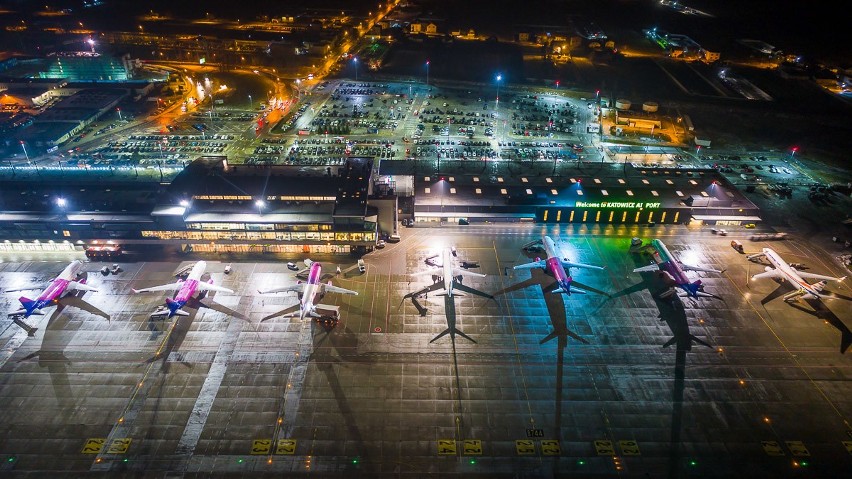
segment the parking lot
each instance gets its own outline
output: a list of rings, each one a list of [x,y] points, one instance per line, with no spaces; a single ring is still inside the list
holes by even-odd
[[[795,239],[768,243],[747,241],[748,230],[731,230],[727,238],[684,226],[617,228],[575,225],[404,229],[402,241],[367,255],[364,275],[349,257],[319,257],[337,285],[360,292],[358,296],[327,295],[322,302],[341,307],[340,324],[300,323],[282,315],[298,304],[295,294],[258,295],[257,290],[297,281],[284,262],[302,260],[294,256],[267,263],[224,261],[217,257],[121,263],[124,271],[106,276],[90,273],[88,282],[100,290],[83,298],[112,316],[109,321],[73,307],[28,319],[39,331],[29,338],[3,317],[0,409],[7,427],[2,452],[12,458],[14,472],[72,477],[92,471],[232,473],[321,473],[368,477],[430,472],[487,477],[502,474],[562,474],[647,476],[679,475],[781,477],[805,470],[815,477],[838,477],[849,468],[848,435],[850,363],[839,351],[841,330],[852,318],[846,300],[790,304],[781,300],[763,301],[779,285],[747,279],[764,268],[728,246],[732,238],[743,241],[746,254],[768,245],[817,273],[839,274],[817,251]],[[693,273],[716,298],[661,300],[655,276],[631,273],[650,258],[628,253],[631,236],[662,239],[682,261],[725,270],[724,274]],[[213,294],[188,316],[166,321],[148,319],[166,294],[131,294],[130,289],[174,281],[173,273],[196,259],[206,259],[211,280],[237,292]],[[450,300],[437,294],[417,299],[426,310],[423,316],[405,294],[431,284],[430,277],[409,275],[426,268],[425,259],[453,245],[460,260],[476,261],[485,278],[465,278],[464,284],[496,296],[494,300],[467,295]],[[575,284],[591,293],[566,296],[547,293],[553,279],[537,270],[513,271],[512,266],[533,260],[520,246],[544,234],[554,236],[569,259],[608,267],[603,271],[573,270]],[[65,257],[46,262],[20,262],[8,257],[0,266],[3,308],[14,308],[19,293],[5,291],[44,283],[64,266]],[[431,342],[451,321],[477,343],[449,335]],[[825,289],[849,297],[849,285],[832,283]]]

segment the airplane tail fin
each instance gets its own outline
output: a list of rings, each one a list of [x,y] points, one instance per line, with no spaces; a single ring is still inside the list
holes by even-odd
[[[23,307],[19,314],[24,313],[28,316],[33,314],[40,315],[44,313],[36,309],[36,301],[35,301],[23,296],[19,297],[19,301]]]
[[[167,307],[170,312],[170,317],[175,315],[182,316],[188,316],[190,314],[180,308],[183,306],[181,303],[177,302],[170,298],[166,298],[166,303]]]
[[[701,280],[694,281],[696,282],[684,284],[684,289],[688,292],[689,296],[698,297],[698,293],[701,287]]]

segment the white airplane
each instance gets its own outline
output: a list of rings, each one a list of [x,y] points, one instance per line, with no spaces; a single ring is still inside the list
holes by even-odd
[[[774,278],[783,281],[788,281],[797,289],[783,297],[784,301],[791,301],[801,297],[805,299],[828,298],[830,297],[821,293],[825,286],[827,281],[843,281],[846,277],[839,278],[800,271],[786,263],[775,251],[769,248],[763,248],[761,253],[752,254],[746,257],[750,260],[765,257],[775,268],[767,266],[764,273],[755,274],[751,278],[752,280],[766,278]],[[821,281],[813,284],[808,283],[805,279],[817,279]]]
[[[235,293],[230,289],[219,286],[214,286],[212,278],[206,283],[199,281],[206,269],[206,261],[199,261],[192,267],[186,280],[179,280],[174,283],[146,288],[138,289],[140,290],[133,289],[134,293],[161,291],[174,291],[179,290],[177,294],[174,298],[167,298],[165,302],[168,310],[168,319],[176,315],[183,316],[187,316],[190,314],[181,309],[186,303],[192,299],[193,294],[197,291],[202,292],[198,299],[202,299],[208,291],[214,291],[226,293]],[[150,316],[162,316],[166,311],[157,311]]]
[[[299,281],[296,285],[288,286],[266,290],[258,290],[259,294],[264,294],[281,292],[296,291],[300,293],[300,305],[299,318],[303,321],[308,316],[316,318],[323,317],[316,312],[318,308],[331,310],[335,310],[335,307],[321,304],[315,304],[314,302],[317,295],[323,295],[327,292],[343,294],[358,295],[358,292],[334,286],[330,282],[325,284],[321,282],[322,276],[321,267],[321,263],[306,259],[305,263],[309,268],[309,274],[306,282]],[[295,316],[295,313],[286,316]]]
[[[557,288],[550,292],[554,293],[571,294],[571,292],[585,294],[584,290],[571,287],[572,279],[565,270],[565,268],[582,268],[598,270],[603,270],[603,267],[571,262],[561,254],[561,250],[549,236],[544,236],[541,240],[537,240],[527,244],[525,248],[541,243],[548,257],[546,260],[538,258],[533,262],[514,266],[514,270],[540,268],[550,271],[553,275],[557,282]]]
[[[491,296],[460,284],[456,282],[456,276],[462,276],[485,277],[486,275],[469,271],[465,269],[457,267],[454,260],[455,253],[455,248],[445,248],[441,254],[442,262],[440,266],[436,266],[426,270],[411,274],[412,277],[416,276],[433,275],[442,277],[443,287],[449,297],[453,296],[454,289],[458,289],[464,291],[486,297],[491,298]],[[427,262],[432,259],[430,257]]]

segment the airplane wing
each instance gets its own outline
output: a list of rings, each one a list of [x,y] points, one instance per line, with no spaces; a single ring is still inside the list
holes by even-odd
[[[643,267],[636,268],[632,271],[635,272],[642,273],[645,272],[655,272],[659,270],[659,265],[657,264],[650,264],[650,265]]]
[[[302,292],[304,288],[304,283],[299,283],[294,285],[277,288],[266,290],[258,290],[258,293],[263,294],[268,294],[273,293],[295,291]]]
[[[441,276],[443,273],[443,268],[435,267],[436,268],[431,268],[426,270],[411,274],[412,277],[428,275],[436,275]]]
[[[343,294],[358,295],[358,292],[335,286],[333,286],[330,284],[325,284],[324,287],[325,291],[334,293]]]
[[[453,274],[456,275],[472,276],[477,277],[486,277],[486,275],[484,274],[469,271],[464,269],[458,268],[453,268]]]
[[[603,270],[606,268],[600,266],[590,265],[579,263],[573,263],[569,261],[563,260],[561,262],[564,268],[579,268],[599,270]]]
[[[86,291],[97,292],[97,289],[84,283],[75,281],[72,281],[68,283],[67,289],[72,290]]]
[[[199,282],[196,289],[203,291],[207,290],[212,291],[226,293],[234,293],[234,291],[230,289],[220,286],[215,285],[210,283],[205,283]]]
[[[540,260],[533,262],[514,266],[514,270],[526,269],[541,268],[546,268],[546,260]]]
[[[845,276],[840,278],[827,276],[799,271],[797,269],[797,273],[801,278],[808,279],[813,279],[831,281],[841,281],[845,280]]]
[[[173,291],[179,289],[183,285],[183,281],[178,281],[178,282],[157,286],[146,288],[138,289],[133,289],[134,293],[148,292],[165,291]]]
[[[714,269],[697,267],[697,266],[690,265],[683,263],[679,263],[682,269],[685,270],[703,272],[718,273],[722,273],[722,271]]]
[[[772,270],[757,274],[753,275],[751,279],[777,278],[783,278],[783,275],[776,269],[772,269]]]

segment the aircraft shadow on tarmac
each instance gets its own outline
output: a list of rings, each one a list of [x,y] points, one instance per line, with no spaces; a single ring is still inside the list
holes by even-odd
[[[556,282],[554,278],[541,268],[531,268],[529,279],[516,283],[496,292],[494,296],[496,297],[533,286],[538,286],[542,293],[551,323],[554,330],[539,342],[543,344],[555,338],[559,338],[561,343],[569,337],[588,345],[588,341],[569,329],[567,325],[567,316],[564,295],[552,293]],[[586,291],[607,295],[607,293],[578,282],[572,280],[572,284]]]
[[[686,359],[686,353],[692,349],[693,344],[698,344],[712,349],[711,345],[691,334],[685,308],[681,297],[673,293],[671,288],[676,288],[667,282],[665,276],[657,273],[641,273],[642,281],[614,294],[613,298],[645,290],[650,294],[659,312],[659,319],[667,324],[673,336],[670,340],[663,344],[664,348],[675,345],[675,359],[674,380],[672,392],[672,415],[669,454],[669,472],[668,477],[679,477],[682,473],[682,459],[681,435],[683,416],[683,403],[685,383]],[[638,255],[633,255],[635,263],[639,266],[644,265],[644,260]]]
[[[59,304],[49,318],[45,328],[40,349],[22,358],[17,362],[23,362],[37,357],[39,367],[46,368],[50,376],[55,398],[62,410],[73,407],[74,403],[73,394],[68,377],[68,368],[72,363],[69,358],[65,356],[65,351],[73,335],[66,330],[70,319],[62,313],[65,307]]]
[[[359,342],[358,335],[354,334],[345,324],[337,323],[337,327],[329,329],[320,321],[311,321],[311,329],[313,340],[313,349],[308,359],[324,375],[337,405],[337,409],[344,421],[347,444],[354,443],[354,454],[359,457],[362,463],[367,463],[369,454],[354,411],[347,397],[339,379],[340,369],[346,367],[368,366],[374,363],[373,359],[366,355],[357,354]]]

